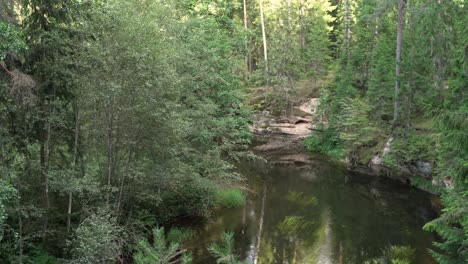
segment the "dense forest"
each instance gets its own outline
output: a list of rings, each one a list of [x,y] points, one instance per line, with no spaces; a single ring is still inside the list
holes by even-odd
[[[374,162],[384,165],[391,174],[398,175],[408,167],[423,165],[424,173],[403,179],[416,187],[440,195],[443,205],[440,216],[423,227],[437,235],[436,249],[430,252],[439,264],[468,263],[468,108],[467,91],[468,17],[464,0],[74,0],[0,0],[0,263],[191,263],[190,253],[181,245],[188,230],[161,228],[174,220],[192,217],[209,218],[215,208],[242,204],[243,175],[238,173],[233,164],[241,159],[260,159],[250,149],[254,136],[251,131],[253,113],[266,111],[280,117],[291,115],[294,105],[307,97],[318,95],[319,101],[314,132],[302,142],[309,151],[326,154],[351,168]],[[233,234],[225,233],[221,245],[214,244],[209,250],[220,263],[244,263],[233,255]],[[389,262],[377,259],[367,263],[411,263],[397,258]],[[261,91],[260,99],[252,99],[252,91]]]

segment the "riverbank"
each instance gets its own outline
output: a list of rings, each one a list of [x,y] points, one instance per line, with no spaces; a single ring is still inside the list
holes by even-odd
[[[254,134],[255,140],[251,149],[260,155],[277,163],[291,164],[308,163],[310,152],[305,149],[304,145],[304,141],[314,133],[322,133],[324,132],[316,127],[326,127],[327,121],[318,117],[317,113],[319,106],[319,97],[313,97],[304,99],[292,107],[289,115],[285,116],[275,116],[267,109],[257,110],[253,117],[253,123],[250,130]],[[431,178],[433,169],[430,163],[423,161],[417,161],[407,166],[391,166],[385,163],[384,159],[392,147],[393,138],[389,137],[388,139],[382,138],[381,142],[376,144],[376,147],[369,148],[367,151],[369,157],[361,163],[355,164],[351,164],[347,158],[336,160],[335,162],[353,172],[378,177],[386,177],[410,186],[412,177],[431,182],[432,185],[439,185],[450,186],[451,183],[447,181],[441,182],[436,182]],[[435,194],[432,188],[425,185],[413,185],[418,189]],[[260,97],[257,90],[253,96]],[[316,91],[314,96],[319,96]],[[263,87],[259,91],[263,92]]]

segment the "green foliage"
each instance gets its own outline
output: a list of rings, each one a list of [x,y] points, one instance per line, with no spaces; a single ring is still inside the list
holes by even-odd
[[[392,142],[392,146],[388,154],[384,156],[384,161],[386,164],[395,166],[400,165],[407,165],[414,161],[425,161],[434,164],[436,160],[436,154],[433,150],[436,146],[434,135],[430,134],[426,134],[418,133],[413,131],[409,131],[404,135],[400,135],[395,138]]]
[[[15,188],[8,183],[3,180],[0,179],[0,243],[2,242],[4,233],[5,225],[6,220],[8,216],[6,208],[7,204],[8,204],[14,201],[17,197],[17,192]]]
[[[134,255],[134,260],[136,264],[151,264],[155,263],[166,264],[175,263],[173,262],[180,258],[180,263],[184,264],[188,264],[192,262],[191,255],[184,252],[180,247],[178,243],[172,241],[168,243],[169,237],[167,240],[164,232],[164,228],[155,228],[153,231],[153,242],[151,245],[147,240],[143,240],[138,243],[136,251]]]
[[[234,233],[229,233],[224,232],[222,235],[222,240],[220,245],[213,243],[208,249],[211,255],[216,258],[216,262],[222,264],[246,264],[251,263],[247,260],[243,261],[239,260],[234,251]]]
[[[337,160],[341,160],[345,158],[344,152],[344,148],[343,143],[339,137],[336,132],[331,129],[327,129],[327,130],[314,133],[305,140],[304,139],[304,144],[306,148],[310,151],[317,151],[328,155],[333,158]]]
[[[468,261],[468,206],[468,195],[467,191],[468,185],[468,163],[466,158],[468,155],[468,136],[466,132],[468,127],[468,112],[466,96],[461,96],[464,85],[460,83],[467,77],[459,71],[462,68],[466,69],[466,61],[460,61],[458,55],[463,46],[460,42],[459,49],[453,50],[454,62],[454,72],[450,79],[451,87],[450,85],[451,94],[446,98],[445,105],[446,109],[442,110],[435,119],[434,128],[438,133],[438,142],[440,145],[437,159],[438,165],[438,177],[442,180],[448,180],[452,182],[454,188],[442,191],[442,200],[445,207],[440,217],[430,222],[424,226],[425,229],[436,232],[441,236],[442,240],[434,243],[440,250],[430,252],[440,264],[465,263]],[[466,27],[461,28],[466,32]]]
[[[16,244],[18,237],[18,232],[14,229],[15,225],[7,221],[11,217],[17,215],[14,208],[17,204],[19,198],[17,189],[15,188],[9,183],[1,178],[3,176],[7,176],[3,173],[0,173],[0,261],[9,262],[13,262],[15,258],[16,248]],[[0,172],[2,168],[2,162],[0,162]]]
[[[98,214],[94,214],[88,217],[76,228],[73,239],[69,245],[71,248],[72,258],[71,263],[81,264],[90,263],[114,263],[120,256],[124,240],[123,236],[123,230],[117,224],[115,218],[109,216],[109,212],[101,212]]]
[[[138,196],[136,197],[143,206],[150,208],[155,208],[158,213],[157,218],[158,222],[163,222],[175,217],[193,215],[205,216],[209,214],[210,210],[215,206],[214,201],[214,187],[212,181],[202,178],[194,178],[185,176],[178,179],[174,179],[173,183],[177,183],[177,186],[172,187],[168,186],[161,191],[160,196],[156,200],[156,204],[148,203],[152,200],[147,200],[147,196]]]
[[[329,47],[330,41],[328,37],[332,29],[327,25],[335,19],[328,13],[336,8],[328,1],[320,0],[318,1],[281,1],[275,2],[265,1],[263,11],[265,20],[268,62],[268,79],[264,73],[265,62],[261,60],[255,64],[254,70],[248,77],[249,82],[256,86],[265,85],[269,86],[263,97],[270,112],[278,116],[292,114],[294,104],[303,99],[300,87],[295,83],[302,80],[309,80],[316,84],[326,77],[331,56]],[[246,50],[249,55],[263,57],[263,54],[259,53],[263,45],[262,40],[253,38],[250,44],[253,48]],[[255,30],[259,22],[258,17],[253,17],[250,29]],[[259,15],[257,10],[255,10],[255,16]]]
[[[215,204],[220,207],[230,208],[242,206],[244,203],[244,196],[241,190],[233,188],[234,189],[218,189],[215,193]]]
[[[467,20],[461,13],[459,4],[454,2],[444,3],[417,1],[405,4],[405,22],[402,55],[403,60],[398,112],[402,118],[402,128],[390,128],[390,122],[393,118],[395,73],[396,9],[394,3],[374,1],[351,1],[351,40],[343,46],[334,81],[322,91],[323,103],[321,107],[329,122],[330,129],[337,132],[344,143],[345,153],[352,164],[356,163],[367,164],[373,155],[381,153],[382,149],[374,149],[382,139],[389,138],[380,135],[393,134],[395,139],[390,155],[386,156],[386,162],[394,167],[403,166],[418,160],[423,160],[435,163],[436,157],[443,146],[430,131],[416,131],[414,121],[423,117],[428,118],[440,108],[449,109],[447,102],[453,102],[465,97],[461,91],[460,81],[466,66],[462,53],[466,28],[460,27],[459,21]],[[430,48],[422,48],[424,43],[432,43]],[[344,2],[338,12],[344,12]],[[343,19],[344,13],[337,15]],[[457,142],[465,142],[459,138]]]
[[[342,116],[343,120],[341,132],[339,137],[348,145],[352,145],[355,149],[366,145],[371,142],[376,131],[376,129],[372,122],[370,121],[369,116],[371,110],[369,106],[369,102],[365,99],[358,98],[354,98],[344,104],[346,105],[342,107],[343,109]]]
[[[30,264],[58,264],[62,263],[60,260],[55,257],[50,255],[45,251],[40,249],[36,249],[31,251],[30,256],[28,256],[24,262]]]
[[[22,34],[18,29],[11,24],[0,20],[0,61],[4,60],[7,52],[19,53],[20,52],[25,51],[27,47]]]
[[[460,106],[454,106],[453,109],[443,112],[435,118],[435,128],[439,135],[438,141],[441,146],[440,151],[440,155],[438,158],[440,172],[439,173],[442,177],[450,175],[457,187],[461,189],[468,187],[468,163],[466,159],[468,155],[468,135],[466,132],[468,128],[468,107],[466,99],[461,99]]]
[[[391,133],[393,140],[390,151],[383,156],[384,164],[395,168],[407,166],[417,161],[426,161],[434,166],[433,180],[412,179],[414,185],[423,182],[426,190],[442,190],[444,203],[446,207],[441,216],[426,226],[426,229],[437,232],[444,239],[435,244],[441,249],[433,254],[440,263],[463,263],[468,260],[461,252],[466,250],[466,200],[468,165],[465,159],[468,155],[466,83],[466,47],[467,33],[465,7],[461,1],[404,1],[404,6],[401,74],[398,80],[401,86],[396,97],[394,93],[395,77],[395,49],[398,15],[395,1],[343,1],[338,10],[336,25],[334,35],[342,46],[334,81],[321,92],[322,102],[319,110],[328,121],[328,129],[334,137],[313,135],[305,141],[307,148],[333,154],[333,147],[343,151],[352,165],[367,164],[372,156],[383,153],[383,144]],[[346,14],[351,22],[351,39],[346,39],[341,30],[345,29]],[[399,115],[400,121],[399,125],[390,126],[395,110]],[[421,119],[433,121],[434,127],[419,124]],[[439,186],[428,186],[433,182],[444,183]],[[444,187],[454,187],[454,190],[443,191]],[[346,7],[351,7],[349,13],[345,14]]]
[[[383,256],[380,258],[373,259],[365,262],[365,264],[383,264],[387,263],[396,264],[411,264],[414,256],[415,250],[409,247],[403,246],[390,246],[390,247],[384,250],[383,252]]]
[[[465,263],[468,259],[468,213],[468,191],[446,190],[442,195],[442,200],[445,207],[442,210],[442,215],[438,218],[428,223],[424,226],[424,230],[436,232],[441,236],[442,241],[433,243],[442,251],[431,251],[432,254],[439,263],[444,264],[458,264]]]

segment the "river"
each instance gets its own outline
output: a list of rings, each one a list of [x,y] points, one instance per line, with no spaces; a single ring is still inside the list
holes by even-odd
[[[283,164],[276,162],[252,161],[239,163],[238,169],[246,178],[249,190],[243,207],[217,210],[210,219],[193,225],[197,237],[186,245],[193,253],[194,263],[207,264],[216,262],[205,249],[213,242],[219,242],[222,232],[229,231],[234,233],[236,254],[243,259],[247,258],[255,263],[270,264],[270,263],[361,264],[366,260],[381,256],[384,249],[392,245],[405,245],[415,249],[414,264],[430,264],[435,263],[428,253],[433,239],[431,234],[422,230],[423,224],[435,217],[435,213],[431,205],[431,195],[405,185],[380,177],[355,174],[345,170],[340,166],[317,156],[306,163],[300,162]]]

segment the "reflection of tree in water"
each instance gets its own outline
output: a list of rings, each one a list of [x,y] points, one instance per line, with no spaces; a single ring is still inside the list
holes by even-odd
[[[317,198],[311,195],[307,195],[301,192],[290,192],[287,197],[287,200],[293,203],[298,205],[302,208],[299,209],[311,209],[308,207],[312,207],[317,206],[318,202]]]
[[[411,264],[414,257],[415,251],[415,250],[410,247],[404,246],[390,246],[382,251],[383,255],[377,258],[365,261],[364,264],[384,264],[388,263],[405,264]]]
[[[408,201],[419,198],[404,189],[405,193],[397,188],[393,188],[386,183],[377,179],[365,182],[354,182],[351,176],[351,180],[346,184],[346,188],[342,188],[333,193],[329,193],[326,199],[329,203],[334,208],[331,212],[331,222],[333,237],[336,242],[334,246],[335,258],[339,263],[362,263],[366,260],[380,255],[383,249],[390,244],[406,244],[409,240],[413,243],[418,243],[423,235],[421,230],[412,228],[419,225],[422,226],[423,221],[419,224],[414,216],[416,209],[409,206]],[[415,210],[412,212],[408,211],[410,207]]]
[[[263,193],[262,200],[261,211],[259,221],[259,225],[257,237],[257,243],[255,251],[254,260],[254,264],[256,264],[258,263],[258,259],[261,241],[261,239],[263,228],[264,219],[265,209],[265,203],[267,190],[266,188],[266,184],[264,181],[263,186]]]
[[[420,249],[429,246],[430,239],[421,239],[422,231],[417,228],[420,221],[414,217],[415,213],[422,215],[426,212],[418,213],[421,202],[411,202],[421,200],[420,195],[410,192],[397,184],[393,184],[378,178],[346,173],[332,166],[321,166],[319,170],[308,168],[301,169],[291,166],[266,166],[260,162],[256,162],[252,170],[252,164],[246,168],[246,174],[251,174],[250,184],[258,195],[243,213],[242,220],[247,244],[244,248],[251,260],[257,259],[257,264],[276,263],[314,263],[361,264],[365,261],[381,255],[382,249],[391,244],[406,244],[417,245],[417,256]],[[254,217],[249,221],[249,208],[254,212]],[[314,176],[306,176],[308,170],[314,170]],[[265,180],[267,184],[267,192],[263,191]],[[266,206],[262,197],[266,197]]]
[[[286,216],[283,222],[281,222],[278,226],[280,233],[287,237],[287,241],[293,242],[293,251],[292,263],[296,263],[297,259],[297,255],[299,244],[300,238],[303,233],[302,231],[306,230],[312,226],[313,222],[306,220],[301,216]],[[285,254],[286,250],[283,248],[283,261],[284,263]]]
[[[292,208],[294,208],[295,215],[291,215],[285,216],[283,220],[277,225],[277,229],[281,235],[285,243],[282,243],[283,249],[277,253],[280,260],[281,258],[283,263],[289,262],[290,258],[292,263],[301,263],[303,262],[298,260],[302,257],[299,252],[305,253],[304,248],[309,248],[309,244],[317,237],[314,232],[320,224],[319,219],[314,219],[314,217],[308,217],[308,212],[315,209],[318,203],[317,198],[311,195],[307,195],[301,192],[289,192],[286,198]]]

